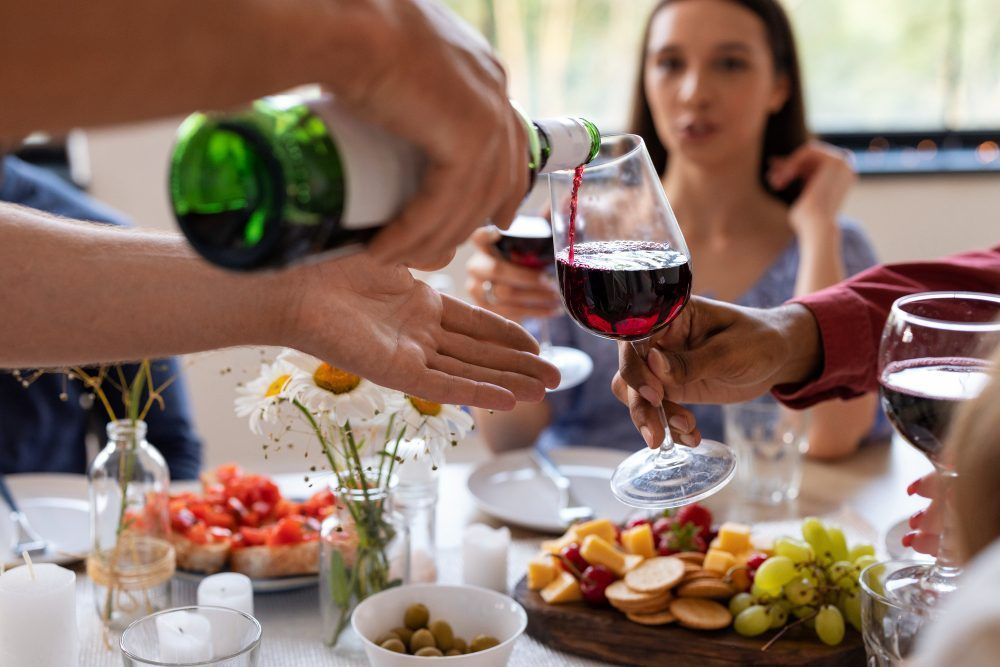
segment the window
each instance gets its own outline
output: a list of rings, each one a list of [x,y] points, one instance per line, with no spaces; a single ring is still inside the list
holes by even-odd
[[[793,19],[806,83],[807,104],[811,127],[831,140],[856,151],[861,172],[1000,171],[1000,22],[994,0],[781,0]],[[445,0],[494,44],[508,68],[512,95],[534,115],[581,114],[603,127],[617,129],[626,125],[643,25],[656,0]]]

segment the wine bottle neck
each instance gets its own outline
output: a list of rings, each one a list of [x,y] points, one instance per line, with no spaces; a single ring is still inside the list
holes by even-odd
[[[534,121],[534,126],[538,134],[540,147],[540,157],[537,170],[539,174],[571,169],[589,163],[598,153],[600,146],[600,133],[592,123],[583,118],[571,117],[559,117]]]

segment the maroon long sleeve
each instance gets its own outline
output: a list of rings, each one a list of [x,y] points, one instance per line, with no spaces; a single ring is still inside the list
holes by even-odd
[[[991,249],[964,253],[937,260],[894,264],[874,267],[827,289],[792,300],[809,308],[818,323],[824,356],[823,370],[818,378],[802,385],[785,385],[774,388],[774,396],[791,408],[802,409],[832,398],[849,399],[877,389],[877,358],[882,331],[892,305],[897,298],[918,292],[955,290],[1000,293],[1000,244]]]

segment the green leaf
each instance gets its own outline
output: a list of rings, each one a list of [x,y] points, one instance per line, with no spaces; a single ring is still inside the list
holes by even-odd
[[[351,587],[348,578],[348,573],[346,565],[340,552],[333,549],[331,554],[330,567],[330,593],[331,597],[337,606],[341,608],[346,608],[350,602],[351,594]]]

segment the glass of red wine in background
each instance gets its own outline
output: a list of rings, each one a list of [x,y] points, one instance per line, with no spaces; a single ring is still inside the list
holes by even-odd
[[[956,482],[956,472],[942,455],[951,416],[960,403],[977,397],[987,383],[991,370],[989,358],[1000,345],[1000,295],[965,292],[933,292],[902,297],[894,303],[883,332],[879,355],[879,377],[882,405],[898,433],[908,442],[926,455],[939,473],[946,488]],[[946,505],[937,562],[901,567],[893,574],[886,591],[895,603],[919,615],[956,588],[960,570],[955,549],[951,510]],[[949,497],[946,490],[941,497]]]
[[[507,261],[526,268],[554,273],[554,253],[551,227],[548,220],[541,215],[533,215],[519,213],[507,230],[499,230],[500,237],[494,244],[501,256]],[[593,364],[591,357],[581,350],[564,346],[553,346],[551,342],[550,322],[548,318],[539,318],[539,333],[540,355],[558,368],[561,375],[560,385],[551,391],[559,391],[571,388],[585,381],[592,374]]]
[[[633,135],[604,136],[599,155],[584,170],[550,173],[553,237],[560,290],[566,309],[579,325],[596,336],[630,343],[643,358],[648,354],[651,336],[669,326],[690,299],[692,272],[687,247],[641,137]],[[672,440],[662,405],[659,411],[667,435],[658,450],[643,449],[632,454],[617,469],[610,480],[613,493],[621,502],[640,508],[669,508],[688,504],[715,493],[733,478],[736,460],[730,448],[714,441],[703,441],[697,448],[677,447]]]

